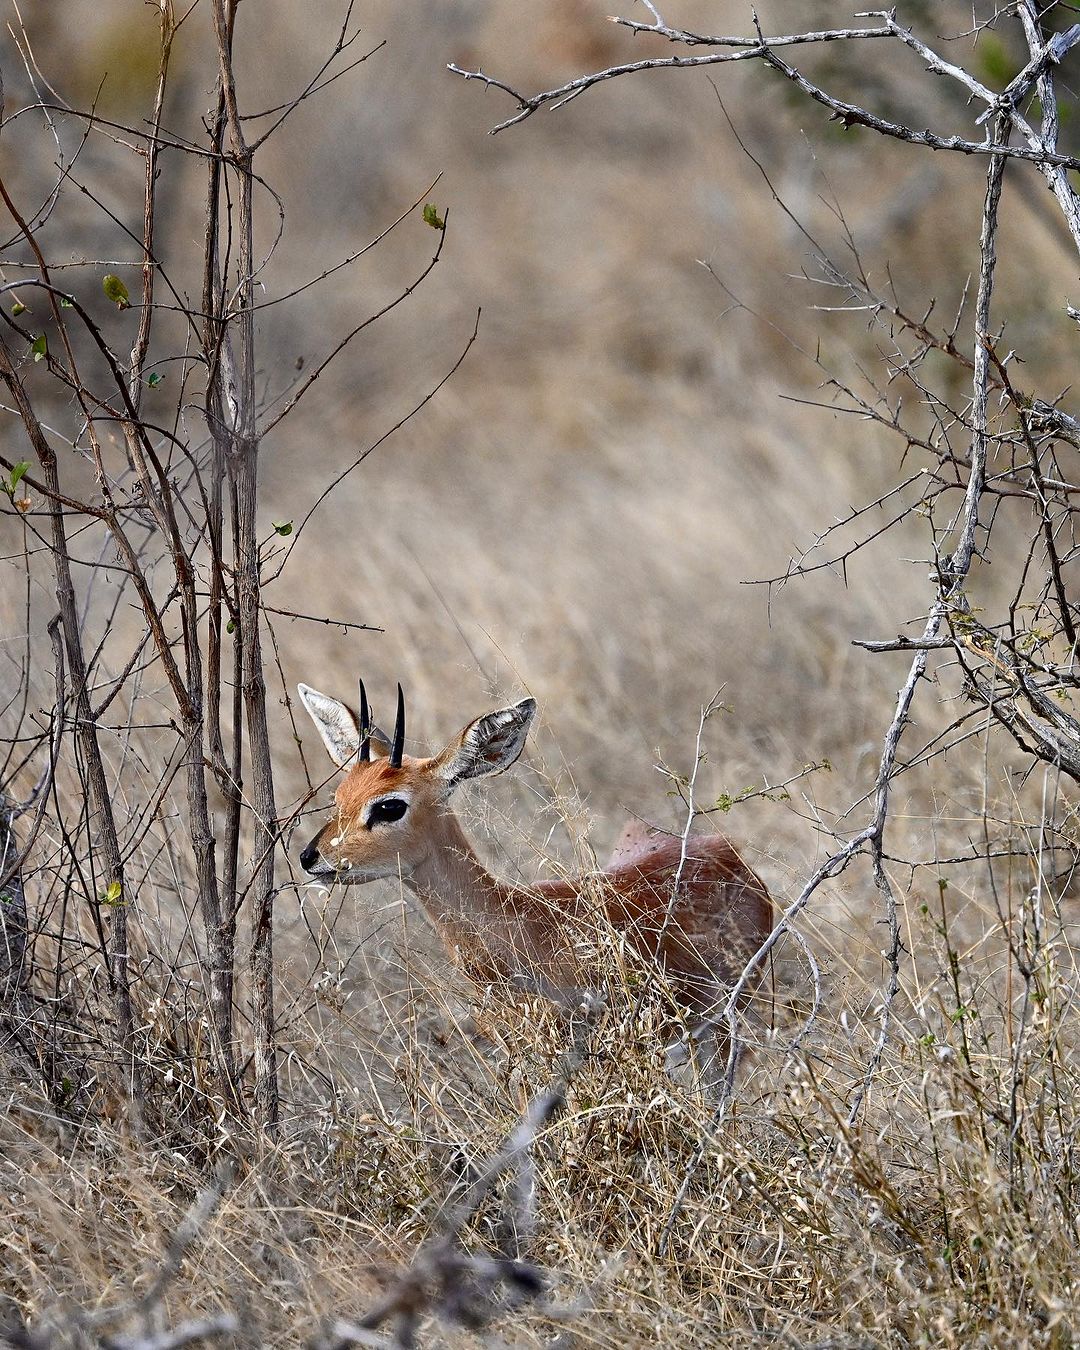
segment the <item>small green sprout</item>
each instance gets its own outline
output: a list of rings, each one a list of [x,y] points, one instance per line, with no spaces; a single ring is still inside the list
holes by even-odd
[[[103,291],[108,299],[117,305],[118,310],[122,311],[130,307],[129,292],[124,282],[118,277],[112,274],[108,274],[103,278],[102,285]]]
[[[30,467],[29,462],[20,460],[15,464],[6,480],[0,480],[0,488],[12,500],[19,483]]]

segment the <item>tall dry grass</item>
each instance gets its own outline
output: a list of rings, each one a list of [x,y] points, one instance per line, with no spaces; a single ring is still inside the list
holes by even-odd
[[[1075,934],[1067,897],[1040,872],[1037,845],[1029,859],[990,866],[994,882],[941,865],[903,873],[904,969],[893,1029],[860,1120],[846,1124],[848,1107],[875,1041],[883,975],[870,889],[857,875],[832,888],[801,929],[821,971],[817,975],[797,948],[787,948],[752,1002],[735,1103],[722,1120],[694,1077],[666,1075],[659,1028],[669,1014],[662,987],[642,1001],[644,973],[609,931],[595,933],[610,972],[606,1010],[570,1083],[566,1109],[535,1139],[535,1196],[522,1251],[550,1276],[543,1300],[494,1310],[490,1343],[541,1345],[570,1328],[581,1345],[661,1344],[1068,1345],[1075,1322],[1076,1131]],[[497,987],[479,991],[452,975],[404,896],[387,886],[316,895],[300,890],[281,928],[296,935],[281,966],[284,1127],[279,1141],[251,1146],[221,1112],[205,1076],[199,1009],[186,1003],[183,959],[152,957],[167,933],[151,924],[137,986],[156,1145],[137,1146],[89,1081],[58,1106],[13,1062],[6,1067],[4,1264],[8,1297],[40,1326],[63,1323],[68,1302],[94,1310],[123,1304],[147,1289],[195,1192],[237,1150],[244,1161],[168,1289],[161,1312],[166,1322],[229,1311],[241,1315],[240,1344],[292,1345],[317,1336],[330,1316],[362,1313],[430,1234],[437,1215],[550,1080],[568,1044],[566,1022],[549,1007]],[[503,867],[525,876],[588,862],[577,801],[558,790],[539,756],[518,787],[468,809],[475,834],[504,841]],[[462,1235],[467,1251],[493,1250],[506,1223],[497,1190]],[[940,848],[985,824],[977,817],[949,819],[944,804],[933,824]],[[728,824],[752,838],[750,816],[794,818],[788,804],[736,808]],[[1043,825],[1013,802],[1013,839]],[[430,1324],[433,1343],[472,1343],[471,1334]],[[558,823],[578,845],[553,852],[543,839]],[[758,858],[783,900],[782,870]],[[700,1140],[708,1143],[688,1186],[687,1169]],[[77,1009],[79,978],[72,974],[66,993]],[[86,1013],[72,1019],[85,1041]]]
[[[664,1075],[655,1001],[639,1008],[640,982],[609,934],[613,979],[594,1051],[572,1081],[566,1111],[536,1139],[535,1225],[524,1250],[552,1275],[545,1307],[508,1308],[493,1324],[503,1344],[542,1344],[567,1315],[579,1342],[600,1345],[827,1344],[1068,1345],[1078,1312],[1075,1285],[1076,1165],[1075,936],[1025,878],[1002,894],[1004,924],[978,894],[955,900],[937,880],[908,894],[905,934],[909,950],[899,1018],[859,1125],[844,1124],[848,1098],[873,1042],[880,985],[870,960],[855,963],[850,940],[834,947],[822,922],[806,934],[824,966],[822,1011],[798,1054],[785,1048],[806,1014],[807,986],[788,969],[758,998],[734,1111],[716,1126],[712,1100]],[[388,903],[382,942],[398,956],[407,999],[364,978],[362,959],[336,966],[329,954],[318,972],[286,972],[295,1000],[285,1018],[287,1124],[280,1141],[249,1158],[167,1293],[171,1317],[240,1312],[244,1344],[288,1345],[315,1334],[330,1313],[358,1313],[427,1236],[433,1216],[467,1169],[496,1148],[531,1096],[546,1084],[567,1037],[551,1010],[493,989],[484,996],[447,985],[445,967],[417,953]],[[159,1031],[178,1022],[176,1008],[145,1032],[164,1137],[148,1153],[99,1116],[65,1121],[25,1083],[8,1082],[11,1105],[2,1125],[7,1219],[2,1237],[8,1297],[47,1323],[69,1299],[94,1309],[138,1295],[153,1275],[172,1231],[227,1140],[201,1099],[191,1056]],[[464,1239],[476,1251],[493,1246],[498,1211],[479,1212]],[[673,1207],[696,1141],[710,1141],[673,1225]],[[1031,976],[1021,982],[1006,942],[1028,944]]]
[[[643,81],[491,143],[488,101],[440,76],[445,57],[495,63],[537,87],[623,50],[591,5],[560,4],[524,27],[515,4],[420,10],[373,4],[367,23],[394,40],[332,123],[298,119],[275,166],[294,213],[273,281],[282,292],[381,224],[440,170],[453,225],[446,261],[419,305],[358,354],[302,428],[268,447],[267,520],[288,517],[441,371],[482,301],[482,342],[447,389],[324,507],[281,578],[275,605],[384,625],[384,635],[356,635],[277,618],[276,751],[283,800],[296,801],[327,769],[303,727],[304,774],[286,702],[297,678],[346,696],[359,669],[380,695],[404,681],[415,745],[434,743],[500,696],[525,688],[542,702],[540,736],[517,777],[465,798],[471,830],[497,869],[527,878],[603,858],[629,810],[670,826],[680,815],[655,762],[690,769],[697,711],[719,687],[734,711],[710,723],[700,788],[705,801],[830,760],[781,803],[756,798],[721,818],[782,905],[794,896],[873,777],[900,667],[853,651],[850,638],[886,636],[927,603],[925,546],[914,532],[849,569],[767,595],[740,583],[774,573],[834,515],[889,483],[899,451],[868,426],[776,396],[816,399],[821,374],[787,336],[849,375],[882,356],[859,322],[814,315],[815,288],[795,278],[805,252],[733,140],[705,81]],[[859,1122],[845,1120],[877,1033],[885,939],[871,879],[855,866],[822,892],[799,926],[822,974],[789,944],[755,1003],[734,1107],[720,1124],[695,1084],[664,1075],[651,1004],[611,934],[609,1007],[562,1113],[537,1139],[535,1223],[526,1254],[551,1274],[549,1297],[498,1312],[488,1344],[543,1344],[570,1327],[583,1345],[1070,1345],[1077,1336],[1075,898],[1046,843],[1076,840],[1075,809],[1051,775],[1034,776],[982,726],[968,743],[899,779],[888,841],[906,948],[892,1033]],[[439,1207],[551,1076],[567,1034],[546,1008],[462,984],[396,887],[320,894],[283,860],[278,911],[285,1123],[280,1141],[253,1146],[220,1110],[206,1073],[205,1028],[180,802],[167,792],[133,863],[142,931],[136,992],[156,1144],[137,1146],[99,1086],[110,1041],[95,933],[63,882],[73,840],[46,827],[34,852],[35,973],[59,1052],[35,1072],[16,1054],[2,1064],[0,1263],[9,1309],[73,1338],[71,1307],[110,1309],[145,1291],[192,1199],[227,1154],[245,1159],[165,1292],[165,1322],[227,1310],[241,1315],[240,1344],[294,1345],[315,1335],[329,1314],[362,1312],[429,1233]],[[834,229],[836,199],[877,270],[888,262],[905,293],[952,313],[972,265],[980,176],[823,138],[815,160],[800,130],[806,115],[741,71],[721,92],[785,197],[815,230]],[[1066,322],[1044,299],[1059,283],[1062,244],[1034,194],[1009,197],[1002,251],[1010,334],[1048,386],[1072,379]],[[288,367],[398,285],[419,247],[410,236],[382,264],[263,328],[275,369]],[[148,674],[108,748],[120,813],[130,824],[160,783],[159,696]],[[39,15],[41,63],[97,85],[91,47],[113,59],[140,19],[120,5],[80,8],[81,25]],[[257,56],[266,87],[279,87],[323,40],[307,14],[277,6]],[[24,651],[22,541],[4,520],[3,634],[11,671]],[[49,582],[31,568],[36,701],[48,707],[44,630]],[[178,248],[201,206],[180,180],[163,246]],[[911,736],[927,743],[952,712],[926,687]],[[470,1250],[487,1250],[499,1225],[493,1200],[465,1235]],[[976,584],[990,597],[1012,547],[1007,536]],[[906,75],[868,71],[891,98],[911,99]],[[709,1141],[677,1218],[670,1221],[696,1143]],[[119,666],[129,620],[118,612],[104,660]],[[700,8],[714,28],[746,21],[732,5]],[[71,247],[94,251],[99,226],[78,217]],[[428,1325],[430,1343],[475,1343],[468,1332]],[[704,258],[749,308],[735,309],[696,259]],[[34,156],[13,155],[21,191],[34,187]],[[98,619],[113,601],[102,586],[82,597]],[[77,776],[63,765],[57,795],[70,805]],[[762,22],[791,25],[791,8],[774,5]],[[174,113],[199,106],[202,90],[187,88]],[[114,96],[138,101],[138,79]]]

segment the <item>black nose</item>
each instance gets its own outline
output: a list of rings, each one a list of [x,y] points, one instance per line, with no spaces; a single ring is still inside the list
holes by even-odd
[[[319,857],[319,852],[315,840],[312,840],[300,855],[299,861],[303,869],[309,872],[313,871]]]

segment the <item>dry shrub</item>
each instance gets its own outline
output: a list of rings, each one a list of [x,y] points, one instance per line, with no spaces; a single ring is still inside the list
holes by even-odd
[[[671,1015],[662,981],[636,966],[611,932],[595,933],[611,981],[563,1110],[534,1139],[532,1175],[494,1188],[460,1234],[467,1253],[514,1250],[548,1275],[540,1302],[497,1301],[483,1312],[503,1342],[539,1345],[571,1331],[583,1345],[706,1345],[732,1335],[742,1344],[1065,1345],[1080,1315],[1074,1269],[1078,1190],[1075,954],[1058,889],[1022,875],[1015,863],[997,866],[995,888],[915,882],[905,892],[907,963],[892,1032],[861,1118],[850,1125],[846,1111],[874,1040],[881,988],[875,956],[851,942],[829,951],[833,923],[856,925],[837,894],[805,930],[823,961],[820,1009],[797,1051],[788,1050],[813,1001],[813,982],[801,954],[781,953],[776,982],[764,981],[744,1019],[749,1042],[728,1110],[692,1076],[667,1074],[659,1031]],[[566,1015],[505,989],[472,990],[453,980],[408,924],[382,940],[402,963],[380,969],[385,992],[339,979],[300,973],[284,1043],[286,1119],[277,1143],[256,1142],[224,1119],[194,1078],[193,1031],[163,991],[143,1022],[159,1139],[140,1149],[94,1105],[76,1126],[17,1086],[2,1126],[6,1194],[12,1197],[3,1241],[8,1295],[35,1324],[55,1322],[58,1308],[116,1306],[145,1291],[182,1216],[216,1164],[237,1159],[237,1171],[164,1296],[165,1322],[232,1311],[242,1318],[236,1344],[287,1345],[318,1336],[333,1314],[361,1315],[435,1230],[440,1216],[551,1080],[570,1042]],[[427,1325],[434,1342],[471,1344],[471,1333]],[[687,1169],[702,1138],[708,1141],[687,1188]]]
[[[719,150],[712,92],[682,105],[659,79],[637,104],[623,83],[594,123],[557,121],[494,161],[457,135],[461,180],[484,169],[450,285],[440,278],[417,327],[393,329],[335,378],[335,397],[268,465],[267,519],[311,502],[391,405],[409,406],[472,276],[495,338],[428,411],[323,509],[274,598],[283,611],[308,610],[315,579],[322,612],[390,626],[385,638],[264,616],[276,667],[270,731],[285,810],[276,919],[283,1120],[274,1141],[255,1137],[214,1078],[187,828],[160,671],[141,668],[100,728],[125,849],[132,922],[134,1043],[146,1090],[146,1141],[128,1136],[104,952],[108,894],[76,768],[63,760],[27,873],[32,991],[6,1027],[0,1238],[6,1297],[45,1342],[143,1330],[146,1295],[208,1179],[233,1168],[151,1316],[159,1325],[235,1312],[237,1344],[294,1345],[374,1306],[565,1060],[571,1029],[554,1011],[503,991],[464,988],[393,888],[318,897],[288,878],[293,812],[322,769],[299,769],[287,687],[325,666],[341,684],[405,681],[420,727],[460,725],[479,689],[526,680],[550,712],[532,773],[496,789],[480,820],[515,874],[590,866],[622,806],[656,817],[656,748],[683,742],[690,711],[723,680],[740,716],[724,721],[702,775],[702,799],[731,802],[764,772],[774,782],[827,753],[839,772],[802,785],[789,812],[761,801],[735,809],[736,834],[783,904],[792,899],[874,775],[895,671],[847,648],[848,636],[884,634],[928,604],[924,486],[911,488],[896,542],[822,592],[791,587],[771,612],[737,581],[778,569],[845,502],[870,502],[896,480],[870,422],[775,402],[775,383],[812,402],[833,368],[873,401],[901,386],[915,419],[962,490],[969,372],[924,349],[938,404],[907,360],[922,344],[886,312],[862,347],[820,314],[792,315],[791,241],[735,144]],[[529,1301],[502,1287],[474,1314],[495,1343],[540,1344],[570,1333],[587,1345],[1067,1345],[1077,1336],[1076,1227],[1075,813],[1053,771],[1039,781],[982,728],[970,740],[963,689],[945,678],[917,704],[924,748],[952,724],[956,748],[895,780],[885,859],[900,905],[904,957],[889,1029],[861,1113],[848,1117],[877,1043],[887,969],[877,893],[855,866],[815,897],[744,1022],[749,1044],[725,1110],[690,1077],[667,1076],[658,1034],[669,1013],[664,992],[603,930],[608,1002],[560,1112],[537,1135],[534,1168],[491,1190],[460,1232],[467,1253],[514,1248],[548,1276],[548,1291]],[[289,141],[268,161],[296,191],[300,223],[265,284],[283,294],[312,273],[310,206],[340,257],[357,243],[345,156],[367,155],[364,172],[415,192],[414,168],[476,86],[427,94],[393,65],[321,142]],[[916,168],[882,213],[885,154],[864,145],[838,167],[840,194],[870,231],[952,315],[969,269],[982,184]],[[1067,348],[1041,302],[1063,252],[1030,194],[1007,192],[1002,219],[1002,308],[1044,391],[1071,379]],[[954,612],[961,654],[986,609],[1008,600],[1031,538],[1020,413],[1003,403],[990,460],[1006,495],[996,500],[994,566],[973,574],[972,614]],[[41,738],[53,697],[42,616],[53,587],[18,518],[3,601],[9,656]],[[395,287],[416,259],[413,236],[375,280],[310,294],[268,345],[289,370]],[[740,105],[782,193],[849,245],[788,115],[744,82]],[[123,671],[144,621],[94,574],[81,599],[106,683]],[[583,34],[528,56],[538,78],[631,40],[604,27],[600,48]],[[1026,655],[1065,666],[1061,641],[1036,632],[1053,610],[1045,596],[1019,606]],[[113,257],[75,194],[55,218],[88,257]],[[767,316],[782,310],[784,332],[735,308],[689,260],[702,254]],[[194,233],[204,197],[180,177],[176,234]],[[432,1344],[476,1339],[434,1318],[432,1299],[421,1335]],[[476,10],[462,35],[482,47],[501,27]],[[365,226],[385,225],[385,196],[371,191],[358,206]],[[427,39],[429,16],[383,4],[386,14]],[[111,556],[103,533],[79,533],[82,562]],[[573,176],[531,191],[574,144]],[[889,63],[866,58],[870,83],[902,88]],[[294,48],[282,42],[270,86],[293,74]],[[670,207],[692,179],[702,219]],[[501,7],[506,44],[519,41],[519,12]],[[238,1042],[251,1049],[241,980]],[[297,48],[312,56],[321,36],[297,32]],[[865,517],[829,540],[848,546]],[[23,153],[19,173],[53,162]],[[503,258],[493,241],[528,240]]]

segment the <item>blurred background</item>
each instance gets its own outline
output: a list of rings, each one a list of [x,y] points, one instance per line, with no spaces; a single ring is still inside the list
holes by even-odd
[[[450,222],[440,263],[414,293],[352,342],[263,446],[262,529],[284,567],[264,598],[277,609],[379,626],[375,634],[271,615],[280,671],[269,672],[281,809],[306,790],[285,696],[299,679],[350,700],[362,672],[386,721],[396,679],[407,689],[411,748],[436,747],[479,711],[531,692],[542,711],[528,770],[483,792],[500,810],[504,849],[528,874],[542,850],[607,854],[628,809],[670,826],[681,815],[656,760],[690,771],[700,709],[719,689],[729,709],[707,727],[700,800],[786,778],[826,756],[834,767],[799,784],[788,806],[757,799],[724,820],[781,898],[791,895],[828,842],[818,824],[869,791],[906,658],[859,653],[851,639],[890,637],[925,611],[932,593],[922,532],[906,525],[848,562],[779,587],[745,584],[779,576],[820,531],[897,482],[905,444],[870,421],[835,412],[828,377],[885,390],[892,347],[885,330],[822,277],[808,234],[838,261],[944,331],[961,313],[976,260],[985,165],[844,130],[758,61],[621,78],[493,137],[487,132],[516,109],[506,94],[448,74],[447,62],[484,70],[527,92],[555,86],[593,68],[675,50],[606,22],[609,0],[432,0],[423,6],[364,0],[352,12],[363,33],[341,62],[372,50],[365,62],[301,105],[259,151],[258,238],[269,260],[260,272],[259,379],[269,414],[350,329],[393,299],[428,265],[438,238],[415,211],[365,257],[283,303],[274,303],[355,253],[419,199],[433,201]],[[137,310],[119,313],[102,297],[97,273],[137,261],[143,162],[108,124],[85,140],[80,119],[17,111],[40,96],[136,125],[149,115],[157,58],[157,8],[133,0],[71,0],[21,11],[32,52],[3,34],[5,181],[28,214],[50,195],[58,142],[100,204],[69,188],[38,237],[56,265],[98,258],[104,265],[73,271],[118,352],[135,337]],[[1041,178],[1010,169],[1001,243],[1000,316],[1031,384],[1052,395],[1071,382],[1075,259]],[[976,110],[899,45],[866,42],[800,50],[800,66],[832,91],[917,125],[978,137]],[[239,7],[240,104],[253,115],[288,102],[331,53],[345,7],[267,0]],[[197,159],[165,154],[157,249],[179,293],[198,298],[205,185]],[[198,140],[214,94],[209,10],[196,4],[178,33],[163,124],[179,139]],[[906,15],[984,78],[1001,81],[1024,60],[1006,33],[973,34],[969,4],[909,4]],[[963,822],[982,764],[900,786],[893,826],[918,851],[945,820]],[[26,629],[18,526],[5,516],[2,613],[11,672]],[[302,522],[330,482],[421,402],[460,357],[480,309],[479,336],[454,378],[343,481],[290,539],[274,539],[272,521]],[[768,33],[855,22],[843,4],[759,4]],[[681,3],[664,17],[700,31],[753,32],[745,3]],[[820,561],[885,524],[888,503],[810,557]],[[934,354],[923,369],[962,403],[967,373]],[[124,609],[109,630],[102,666],[119,671],[127,654]],[[40,572],[30,611],[34,643],[52,612],[47,570]],[[167,365],[144,407],[170,418],[178,396]],[[297,723],[314,782],[329,769],[311,729]],[[933,733],[939,697],[926,692],[911,740]],[[860,879],[844,905],[872,923],[871,887]],[[156,354],[180,349],[182,329],[163,316]],[[59,441],[78,431],[72,408],[50,405]],[[87,612],[110,614],[109,580],[97,579]],[[14,459],[27,452],[12,419],[1,434]],[[194,397],[182,410],[187,434],[203,437]],[[50,706],[48,660],[36,672],[40,708]],[[993,567],[979,569],[972,593],[996,586]],[[76,482],[86,469],[70,451],[63,469]],[[49,400],[43,375],[29,371],[28,386]],[[273,112],[248,123],[252,136],[270,128]],[[962,312],[958,342],[969,345],[970,312]]]

